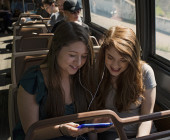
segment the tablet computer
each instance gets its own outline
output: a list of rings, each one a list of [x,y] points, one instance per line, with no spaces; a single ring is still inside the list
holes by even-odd
[[[112,123],[90,123],[88,124],[82,124],[77,127],[78,128],[106,128],[111,126],[112,125],[114,124]]]

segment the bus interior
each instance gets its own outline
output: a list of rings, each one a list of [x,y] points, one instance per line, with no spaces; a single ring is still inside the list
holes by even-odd
[[[31,140],[36,139],[36,132],[39,131],[45,127],[54,126],[58,124],[65,123],[72,121],[75,122],[92,119],[104,116],[108,116],[111,117],[121,140],[128,140],[123,128],[124,125],[134,123],[153,120],[158,132],[143,137],[135,138],[138,140],[170,140],[170,8],[170,0],[78,0],[82,8],[81,11],[81,18],[83,22],[89,26],[91,37],[93,41],[93,46],[96,57],[99,50],[106,32],[111,26],[116,26],[120,25],[130,27],[136,34],[141,46],[141,50],[142,54],[141,58],[145,61],[153,68],[157,84],[156,91],[156,101],[153,114],[137,116],[126,118],[121,118],[111,110],[94,111],[81,113],[39,121],[32,125],[26,135],[26,140]],[[39,64],[43,61],[47,54],[54,34],[50,32],[52,27],[47,24],[50,17],[43,17],[40,15],[36,14],[35,8],[37,3],[30,1],[23,0],[21,5],[24,7],[17,16],[12,15],[9,20],[13,23],[8,28],[8,30],[4,30],[4,17],[0,17],[0,27],[1,31],[0,36],[0,69],[1,78],[0,83],[0,105],[1,107],[0,140],[12,140],[12,130],[19,118],[17,110],[16,96],[17,92],[17,85],[24,72],[31,66]],[[10,1],[4,1],[1,4],[1,8],[3,8],[2,4],[8,2],[10,12],[12,13],[13,0]],[[27,22],[23,22],[24,18],[32,19]],[[0,13],[4,13],[4,8],[0,12]]]

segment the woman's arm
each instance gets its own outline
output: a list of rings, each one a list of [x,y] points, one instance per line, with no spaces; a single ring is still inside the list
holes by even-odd
[[[155,87],[151,89],[147,89],[144,93],[144,96],[145,98],[142,103],[141,110],[141,115],[143,115],[153,113],[154,105],[155,105],[156,91],[156,87]],[[152,121],[145,121],[147,122],[142,122],[139,127],[138,130],[138,131],[137,137],[146,136],[144,135],[149,135],[150,133],[150,132],[152,125]]]
[[[25,135],[31,125],[36,122],[39,121],[39,106],[36,102],[36,96],[29,93],[25,91],[23,87],[21,86],[20,86],[18,91],[17,100],[18,109],[21,122],[23,129],[25,133]],[[46,137],[55,137],[62,136],[62,135],[59,130],[59,125],[51,127],[45,127],[47,128],[40,130],[42,131],[37,131],[37,139],[46,139]]]
[[[23,128],[24,132],[26,133],[28,129],[31,125],[39,120],[39,106],[36,102],[35,95],[30,94],[24,90],[25,89],[21,86],[20,85],[18,91],[17,100],[18,110],[20,118]]]
[[[61,136],[67,136],[76,137],[83,134],[88,132],[94,130],[94,128],[86,128],[80,129],[76,128],[80,125],[79,124],[72,122],[68,123],[67,123],[59,125],[51,125],[47,127],[44,127],[40,129],[36,130],[36,132],[35,136],[34,136],[36,140],[44,140],[54,138]]]
[[[34,123],[38,121],[39,121],[39,106],[36,102],[35,95],[29,94],[31,93],[26,92],[22,86],[20,86],[18,91],[17,100],[19,114],[22,126],[25,133],[26,134],[30,126]],[[78,129],[79,124],[74,123],[70,122],[72,123],[68,123],[59,125],[55,125],[43,128],[43,129],[36,131],[36,139],[39,140],[48,139],[57,137],[65,135],[75,137],[83,134],[94,130],[94,128],[88,128]]]

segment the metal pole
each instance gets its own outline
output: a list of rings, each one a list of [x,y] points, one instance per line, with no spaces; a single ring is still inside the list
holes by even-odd
[[[24,0],[23,1],[23,9],[25,14],[25,7],[24,2],[25,4]]]

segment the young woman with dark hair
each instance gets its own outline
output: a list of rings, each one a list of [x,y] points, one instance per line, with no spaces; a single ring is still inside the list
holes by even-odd
[[[87,111],[90,101],[90,95],[85,88],[90,89],[90,71],[93,61],[93,53],[92,44],[90,38],[88,34],[83,27],[75,23],[71,22],[65,22],[63,21],[58,27],[55,32],[49,52],[43,64],[39,66],[35,66],[28,70],[24,75],[19,84],[18,95],[17,99],[18,105],[19,114],[21,122],[18,124],[14,130],[14,140],[17,140],[21,138],[21,136],[24,140],[25,134],[30,126],[37,121],[49,118],[67,115]],[[44,132],[39,134],[40,138],[37,139],[46,139],[46,135],[49,138],[56,137],[57,140],[70,140],[75,139],[75,137],[93,130],[94,129],[83,128],[85,129],[78,129],[79,124],[71,122],[73,123],[70,123],[59,125],[54,128],[47,128]]]

